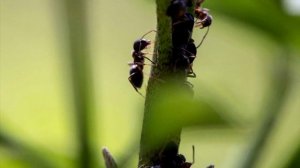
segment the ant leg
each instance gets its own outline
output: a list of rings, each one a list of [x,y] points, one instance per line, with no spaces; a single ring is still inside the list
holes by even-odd
[[[194,85],[191,83],[187,81],[183,82],[188,85],[192,88],[194,88]]]
[[[192,145],[192,156],[193,156],[192,160],[192,164],[196,163],[195,162],[195,147],[196,146]]]
[[[137,62],[131,63],[133,62],[128,62],[129,67],[130,66],[135,65],[142,65],[143,67],[143,65],[156,66],[155,64],[148,64]]]
[[[156,55],[154,53],[146,52],[143,54],[154,55]]]
[[[199,48],[201,46],[209,32],[209,27],[208,25],[207,30],[201,41],[196,48]]]
[[[194,27],[198,28],[198,26],[201,30],[203,27],[203,22],[201,21],[197,21],[199,22],[196,22]]]
[[[135,90],[138,94],[145,98],[145,96],[141,94],[138,90],[133,84],[131,79],[132,77],[135,73],[134,73],[128,77],[128,79],[131,84]]]
[[[149,58],[145,56],[143,56],[144,58],[148,60],[155,65],[157,64],[154,62]]]
[[[188,73],[187,77],[196,78],[196,74],[194,72],[192,67],[190,67],[190,71]]]

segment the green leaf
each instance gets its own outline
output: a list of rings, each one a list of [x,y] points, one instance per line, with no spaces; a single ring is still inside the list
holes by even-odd
[[[43,153],[38,150],[37,149],[26,144],[21,142],[5,133],[4,131],[0,130],[0,145],[17,155],[14,156],[20,156],[21,158],[20,160],[34,168],[35,167],[52,168],[56,167],[51,160],[49,160],[45,155],[44,157]]]
[[[165,91],[166,92],[158,96],[152,107],[154,111],[146,117],[148,117],[148,122],[152,124],[152,127],[148,127],[151,129],[147,130],[149,135],[153,135],[148,140],[154,145],[162,142],[160,141],[175,133],[183,127],[196,126],[200,127],[204,127],[229,126],[228,121],[211,105],[200,99],[194,100],[190,96],[179,89],[169,89]]]
[[[290,44],[296,47],[300,47],[299,31],[300,25],[300,17],[295,16],[291,16],[284,12],[283,7],[280,2],[271,0],[265,1],[252,0],[234,1],[236,0],[218,1],[211,0],[206,2],[203,6],[210,8],[212,14],[217,13],[227,16],[236,20],[247,24],[261,30],[275,40],[280,43]],[[216,20],[219,18],[213,18]]]
[[[282,168],[293,168],[300,167],[300,143],[299,143],[293,154],[289,160],[288,163]]]

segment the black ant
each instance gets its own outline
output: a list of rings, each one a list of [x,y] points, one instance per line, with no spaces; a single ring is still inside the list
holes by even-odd
[[[149,60],[152,64],[149,64],[150,65],[155,65],[155,64],[152,60],[145,56],[147,54],[141,51],[148,47],[151,43],[151,41],[149,40],[144,39],[144,37],[148,34],[152,32],[156,32],[155,30],[151,30],[145,34],[139,39],[135,41],[133,45],[133,49],[134,49],[132,53],[133,61],[132,63],[129,63],[130,67],[129,75],[131,75],[128,78],[129,81],[133,87],[140,95],[144,97],[138,90],[139,89],[140,89],[143,83],[144,76],[143,73],[144,65],[149,65],[147,64],[145,64],[145,59]]]
[[[173,142],[169,142],[171,143],[168,143],[164,150],[160,155],[159,161],[158,165],[151,167],[152,168],[190,168],[195,162],[195,150],[194,146],[192,146],[193,156],[193,161],[191,162],[187,162],[185,156],[181,154],[178,154],[178,149],[175,143]]]
[[[195,12],[196,21],[195,22],[195,27],[200,27],[198,28],[202,29],[206,27],[207,27],[207,30],[202,40],[198,46],[196,47],[199,48],[203,42],[209,31],[209,28],[212,23],[213,17],[209,14],[209,10],[205,8],[202,8],[201,5],[204,1],[205,0],[201,0],[197,2],[196,7],[194,12]]]
[[[207,27],[209,27],[211,25],[212,21],[212,17],[209,13],[208,11],[209,11],[208,9],[204,8],[201,7],[202,3],[206,0],[198,0],[196,3],[195,7],[195,11],[194,11],[196,19],[197,17],[196,23],[196,27],[200,27],[200,29]],[[199,20],[201,21],[198,21]]]
[[[175,18],[175,20],[178,19],[182,18],[185,14],[187,9],[187,6],[185,0],[172,0],[169,5],[166,12],[167,16],[171,17],[173,21]]]
[[[208,9],[204,8],[196,8],[195,11],[195,15],[197,19],[196,22],[196,27],[200,27],[201,29],[207,27],[209,27],[211,25],[212,21],[212,16],[208,13]],[[200,21],[197,20],[199,19]]]
[[[212,16],[209,14],[207,9],[201,8],[201,4],[205,1],[203,0],[199,0],[196,2],[195,15],[196,21],[193,15],[187,12],[187,7],[192,6],[192,0],[172,0],[167,10],[167,14],[172,20],[172,33],[173,49],[175,65],[174,69],[184,69],[188,77],[196,78],[196,75],[192,69],[193,62],[196,57],[197,53],[197,49],[201,46],[209,31],[209,27],[212,22]],[[200,29],[207,27],[207,30],[202,39],[200,43],[196,46],[193,39],[191,38],[192,32],[194,27],[200,27]]]

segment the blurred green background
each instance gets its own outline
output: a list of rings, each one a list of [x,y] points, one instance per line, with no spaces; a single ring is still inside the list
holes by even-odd
[[[197,78],[189,80],[194,84],[195,97],[207,101],[221,113],[239,123],[232,127],[199,127],[187,128],[183,130],[180,152],[186,155],[188,160],[191,160],[191,146],[196,145],[196,162],[194,167],[204,167],[212,163],[218,168],[229,168],[236,167],[246,154],[265,115],[263,108],[266,101],[268,91],[272,85],[271,70],[279,54],[284,56],[288,49],[291,82],[279,116],[256,166],[260,168],[281,168],[286,165],[299,145],[300,137],[300,58],[299,17],[288,15],[288,10],[279,1],[232,1],[220,2],[216,0],[207,0],[204,6],[209,8],[214,20],[208,36],[203,45],[198,51],[198,56],[194,64],[194,70],[197,74]],[[3,135],[0,135],[0,167],[6,168],[34,167],[31,155],[47,160],[55,167],[74,167],[76,163],[77,144],[72,101],[71,74],[68,62],[64,15],[62,2],[50,0],[0,0],[0,129]],[[93,139],[98,159],[102,162],[101,148],[106,145],[116,157],[117,161],[134,151],[128,162],[126,167],[134,167],[137,163],[138,153],[130,147],[138,145],[142,120],[144,99],[135,93],[127,78],[129,69],[127,62],[131,61],[132,42],[143,34],[156,27],[155,2],[151,0],[117,0],[113,1],[89,0],[87,4],[89,50],[91,54],[92,75],[94,91],[95,131]],[[199,42],[205,31],[195,30],[193,38]],[[141,91],[144,95],[147,82],[145,82]],[[154,40],[154,35],[150,35],[149,39]],[[4,141],[8,137],[12,139],[8,142]],[[23,144],[23,148],[14,144]],[[149,73],[149,66],[144,72]]]

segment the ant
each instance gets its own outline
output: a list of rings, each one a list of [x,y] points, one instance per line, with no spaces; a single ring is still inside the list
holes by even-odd
[[[181,154],[178,154],[178,149],[175,143],[173,142],[169,142],[171,143],[168,143],[164,150],[160,155],[159,164],[155,166],[151,167],[152,168],[191,168],[191,167],[195,162],[195,148],[193,144],[192,148],[193,162],[187,162],[185,156]]]
[[[202,29],[206,27],[209,27],[211,25],[212,21],[212,17],[209,13],[209,10],[205,8],[203,8],[201,7],[202,3],[206,0],[199,0],[196,2],[195,9],[194,13],[196,18],[197,18],[196,23],[196,27],[200,27],[200,29]],[[200,21],[197,20],[199,19]]]
[[[127,64],[131,66],[130,67],[129,75],[128,79],[131,84],[136,91],[138,93],[142,96],[145,97],[137,90],[140,89],[143,83],[144,75],[143,73],[144,65],[155,65],[155,64],[152,60],[145,56],[148,53],[141,52],[145,49],[151,44],[151,41],[143,38],[146,36],[146,35],[152,32],[156,32],[156,30],[151,30],[143,35],[140,39],[136,40],[133,45],[133,53],[132,51],[133,62]],[[145,64],[145,59],[149,60],[152,64]]]
[[[171,17],[173,25],[172,31],[173,47],[174,47],[173,52],[176,53],[175,57],[175,61],[176,68],[185,69],[187,77],[195,78],[196,76],[192,68],[193,62],[196,57],[197,53],[197,49],[201,46],[209,32],[209,27],[212,22],[212,16],[208,13],[208,9],[202,8],[201,6],[204,0],[197,0],[194,11],[196,20],[190,13],[188,13],[186,8],[192,6],[192,0],[173,0],[170,4],[167,11],[167,15]],[[200,29],[207,27],[207,30],[202,39],[200,43],[196,46],[193,39],[191,38],[193,27],[200,27]]]
[[[199,7],[195,9],[195,15],[197,19],[196,21],[196,27],[200,27],[200,29],[202,29],[206,27],[209,27],[211,25],[212,21],[212,17],[208,12],[209,10],[205,8],[204,8]],[[197,21],[198,19],[201,21]]]
[[[187,10],[187,5],[185,1],[183,0],[172,0],[169,5],[166,12],[167,16],[171,17],[172,19],[173,20],[174,20],[182,18],[185,14]]]

